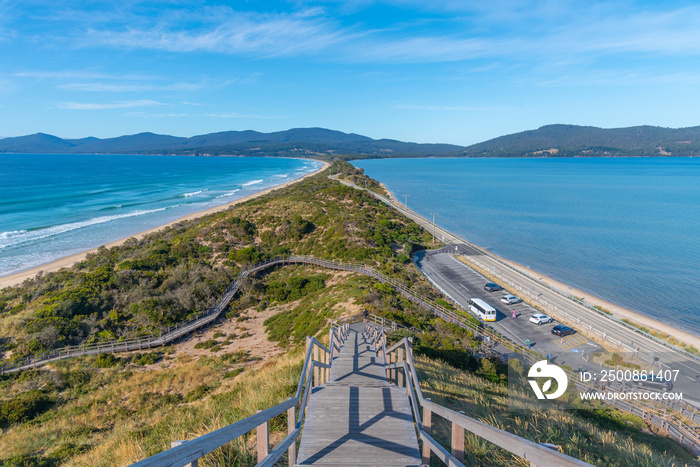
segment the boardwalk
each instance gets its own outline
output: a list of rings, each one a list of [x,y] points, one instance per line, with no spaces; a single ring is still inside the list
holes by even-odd
[[[315,389],[310,399],[296,465],[349,466],[377,465],[390,466],[421,466],[421,459],[409,401],[404,388],[399,388],[387,382],[383,362],[375,361],[375,355],[362,334],[364,324],[354,324],[338,358],[333,358],[330,382]]]

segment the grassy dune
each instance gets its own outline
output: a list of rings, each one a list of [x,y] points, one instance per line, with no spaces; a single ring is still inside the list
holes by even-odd
[[[540,443],[550,443],[558,445],[564,453],[595,465],[606,466],[643,466],[647,467],[697,465],[691,455],[670,440],[652,433],[642,418],[599,405],[590,405],[580,410],[538,410],[516,413],[509,410],[509,397],[517,397],[523,400],[531,398],[522,391],[509,395],[508,385],[490,381],[472,373],[460,371],[442,361],[419,356],[415,361],[424,396],[438,403],[499,428]],[[528,466],[528,462],[518,458],[472,434],[467,433],[465,445],[466,465],[501,466],[519,465]],[[452,426],[435,416],[438,421],[432,429],[443,445],[449,446]]]
[[[392,288],[364,276],[301,266],[278,268],[249,279],[222,319],[243,322],[258,313],[276,306],[280,311],[263,323],[271,345],[289,349],[282,355],[254,363],[246,349],[234,351],[229,338],[211,337],[205,357],[195,358],[167,348],[145,354],[87,357],[56,362],[36,370],[0,376],[0,466],[123,466],[169,447],[171,441],[194,438],[280,402],[294,394],[301,367],[303,339],[307,335],[327,336],[329,319],[364,309],[425,331],[415,337],[415,349],[425,383],[425,395],[492,424],[537,441],[560,444],[567,453],[601,465],[682,465],[693,460],[673,443],[650,433],[642,420],[603,408],[575,414],[536,413],[525,419],[508,414],[505,396],[507,368],[495,361],[477,358],[480,344],[471,332],[440,321],[397,294]],[[415,224],[365,194],[340,185],[322,174],[229,210],[185,223],[111,249],[102,249],[75,268],[52,273],[0,292],[0,352],[9,359],[57,346],[144,334],[187,317],[209,305],[238,271],[250,263],[279,254],[297,253],[369,264],[423,295],[440,298],[407,259],[413,250],[427,247],[431,236]],[[199,465],[254,465],[253,440],[249,436],[207,456]],[[470,435],[467,440],[468,458],[476,465],[519,465],[519,461]],[[346,163],[338,163],[331,169],[363,185],[364,175]],[[273,444],[286,432],[286,416],[279,416],[271,424]],[[445,427],[437,426],[439,436],[446,436]],[[400,339],[402,331],[390,337]]]

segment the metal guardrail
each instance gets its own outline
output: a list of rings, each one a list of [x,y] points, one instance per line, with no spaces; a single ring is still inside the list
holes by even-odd
[[[540,286],[567,299],[591,312],[592,312],[608,320],[660,345],[670,349],[696,361],[700,361],[700,355],[695,354],[670,343],[606,313],[544,282],[523,272],[483,249],[460,236],[450,232],[438,226],[441,231],[448,236],[496,262],[508,269],[536,283]],[[430,226],[431,221],[419,214],[379,194],[361,187],[350,182],[345,181],[329,176],[331,178],[356,189],[366,191],[379,200],[411,218],[418,219]]]
[[[682,420],[672,414],[662,412],[656,407],[641,401],[636,401],[636,406],[628,402],[616,401],[604,401],[621,410],[641,416],[648,422],[667,432],[672,439],[694,454],[700,454],[700,434],[693,430]],[[428,306],[428,309],[438,316],[447,321],[487,336],[495,342],[522,355],[523,360],[531,365],[543,358],[540,354],[532,350],[528,350],[506,339],[486,326],[478,327],[452,311],[438,305],[437,307]],[[700,360],[697,356],[612,317],[597,309],[580,301],[574,300],[578,304],[585,307],[606,318],[617,322],[621,325],[656,342],[683,354],[696,360]],[[574,298],[516,269],[463,238],[441,229],[445,233],[482,254],[500,263],[518,273],[569,299]],[[700,419],[700,413],[696,407],[682,401],[664,404],[693,422]],[[383,196],[368,190],[371,195],[408,216],[430,224],[429,220],[403,206],[397,204]],[[426,278],[458,307],[463,309],[458,303],[428,277],[424,274]],[[363,191],[363,188],[349,182],[338,180],[340,182]],[[578,378],[574,373],[567,371],[567,376],[575,382]],[[483,266],[484,271],[489,269]],[[468,311],[463,311],[470,315]]]
[[[700,435],[689,427],[683,420],[670,413],[664,412],[657,406],[640,399],[635,404],[619,400],[607,400],[603,402],[626,412],[638,415],[646,421],[667,432],[672,439],[693,454],[700,455]],[[526,349],[516,344],[485,326],[479,331],[489,336],[494,342],[504,346],[520,354],[524,362],[530,366],[545,358],[535,351]],[[662,404],[672,410],[677,412],[690,421],[695,422],[700,421],[700,411],[690,404],[683,402],[670,401]],[[576,373],[562,368],[565,372],[570,381],[574,381],[581,390],[601,390],[602,387],[581,383]],[[474,329],[474,324],[451,312],[451,321],[466,329]],[[461,308],[460,304],[439,288],[455,305]],[[429,281],[436,285],[430,278],[426,276]],[[615,389],[609,385],[608,389]]]
[[[521,355],[524,360],[530,364],[543,359],[541,355],[533,350],[529,350],[505,338],[482,323],[476,324],[432,300],[416,294],[403,284],[370,267],[337,261],[330,261],[308,256],[294,256],[274,258],[257,263],[243,272],[231,283],[218,303],[206,312],[200,313],[201,317],[167,328],[168,332],[127,341],[113,341],[87,346],[79,346],[66,348],[29,358],[11,365],[0,367],[0,374],[39,366],[60,359],[84,355],[92,355],[104,352],[112,352],[141,350],[164,345],[174,341],[214,321],[228,305],[235,294],[239,290],[241,281],[250,275],[271,266],[298,263],[310,264],[333,269],[351,271],[372,277],[393,287],[398,293],[444,320],[476,333]],[[647,421],[663,429],[685,448],[700,450],[700,436],[679,419],[665,415],[655,407],[647,405],[639,400],[635,411],[642,413]],[[700,417],[698,410],[688,404],[681,404],[685,409],[685,417],[694,420]],[[629,408],[631,404],[618,401],[605,401],[619,409],[630,412]],[[579,378],[573,372],[567,372],[569,378],[574,381]],[[647,413],[656,415],[651,417]]]
[[[423,463],[429,465],[431,453],[435,454],[442,462],[449,466],[463,467],[465,430],[492,443],[529,462],[530,466],[552,466],[571,467],[592,466],[587,463],[506,431],[497,428],[435,403],[423,397],[413,360],[412,338],[404,338],[387,350],[386,345],[386,329],[367,323],[367,329],[378,358],[383,360],[388,373],[388,378],[402,388],[404,379],[407,394],[411,404],[414,420],[419,437],[423,443],[422,451]],[[432,414],[438,415],[452,423],[452,433],[451,452],[444,448],[431,436]],[[397,370],[402,371],[403,375],[399,375]],[[404,361],[404,351],[406,356]]]

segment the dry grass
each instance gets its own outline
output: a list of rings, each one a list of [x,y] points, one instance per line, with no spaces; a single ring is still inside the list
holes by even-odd
[[[228,366],[223,357],[208,357],[195,360],[187,356],[178,357],[170,368],[135,371],[130,367],[102,370],[91,368],[91,358],[77,359],[62,363],[59,372],[88,371],[95,373],[88,385],[80,390],[84,394],[76,394],[70,389],[62,394],[67,401],[35,420],[6,431],[0,439],[0,456],[5,459],[23,455],[39,455],[60,462],[62,452],[72,448],[85,453],[64,457],[66,466],[103,466],[126,465],[168,448],[171,441],[192,439],[282,402],[295,391],[302,358],[300,352],[292,352],[251,368],[232,380],[221,377]],[[221,465],[235,460],[236,465],[248,465],[251,455],[243,439],[204,458],[200,465]],[[187,397],[203,387],[209,388],[189,402]],[[274,431],[286,426],[286,420],[270,427]]]
[[[586,411],[562,410],[542,411],[533,406],[526,412],[512,412],[509,407],[509,397],[530,398],[523,394],[509,394],[507,386],[489,382],[475,375],[458,370],[442,362],[422,357],[416,357],[416,365],[425,397],[491,425],[539,443],[552,443],[560,446],[564,453],[595,465],[618,466],[672,466],[695,465],[693,458],[679,446],[664,437],[651,434],[646,424],[640,418],[611,409],[592,408]],[[467,432],[465,446],[467,465],[497,466],[530,465],[524,461],[474,435]],[[450,446],[451,425],[435,416],[433,431],[444,446]]]

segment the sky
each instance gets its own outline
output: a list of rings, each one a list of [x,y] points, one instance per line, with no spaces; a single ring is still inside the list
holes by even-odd
[[[152,1],[0,0],[0,138],[43,132],[65,138],[112,137],[143,132],[188,136],[231,130],[277,131],[302,127],[321,127],[373,137],[415,142],[440,142],[467,145],[549,124],[560,123],[610,128],[649,125],[678,128],[700,125],[700,4],[696,1],[445,0],[343,1],[326,0],[213,2],[192,0]]]

